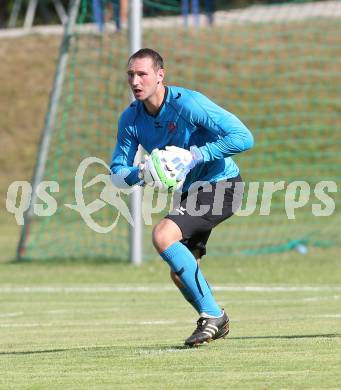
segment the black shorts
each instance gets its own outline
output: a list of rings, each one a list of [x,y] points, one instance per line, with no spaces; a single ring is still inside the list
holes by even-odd
[[[202,185],[198,184],[196,188],[182,194],[179,200],[174,199],[174,209],[165,217],[176,223],[182,232],[183,239],[180,241],[192,251],[198,251],[199,258],[206,254],[206,244],[213,228],[223,221],[232,216],[241,203],[244,189],[244,184],[239,174],[237,177],[220,181],[216,183],[206,183]]]

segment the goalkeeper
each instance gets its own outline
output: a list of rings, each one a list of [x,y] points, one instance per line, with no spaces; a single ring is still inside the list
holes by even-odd
[[[172,279],[185,298],[199,314],[196,328],[184,343],[190,347],[226,336],[229,330],[229,319],[227,313],[219,307],[199,267],[200,260],[206,252],[206,245],[212,229],[222,221],[232,216],[235,209],[240,204],[242,193],[242,182],[237,164],[230,157],[253,147],[253,137],[245,125],[235,116],[217,105],[200,93],[188,89],[164,85],[165,72],[162,57],[152,49],[141,49],[129,58],[127,74],[129,85],[136,100],[126,108],[119,119],[117,141],[112,158],[111,167],[115,186],[143,184],[146,172],[143,164],[133,166],[135,155],[140,144],[149,154],[156,148],[162,150],[167,148],[170,156],[167,165],[174,173],[179,181],[185,179],[182,189],[181,203],[154,227],[152,239],[154,246],[160,255],[169,265]],[[213,211],[215,196],[223,192],[223,200],[219,212]],[[196,182],[205,182],[206,185],[199,186],[194,198],[188,190]],[[204,206],[209,208],[203,216],[190,211]],[[195,207],[188,202],[195,202]]]

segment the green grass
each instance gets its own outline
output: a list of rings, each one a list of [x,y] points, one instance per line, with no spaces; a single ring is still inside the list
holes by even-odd
[[[229,337],[195,349],[183,349],[183,340],[193,331],[197,316],[170,282],[168,268],[162,260],[148,260],[140,267],[119,263],[78,260],[12,262],[18,230],[14,224],[0,225],[1,249],[0,272],[0,390],[52,389],[176,389],[196,389],[201,386],[231,389],[338,389],[340,381],[340,334],[341,265],[337,248],[318,249],[313,247],[305,257],[294,251],[264,256],[208,256],[202,263],[203,272],[213,287],[225,287],[215,292],[217,300],[229,312],[231,319],[231,333]]]
[[[231,317],[231,333],[229,337],[196,349],[183,349],[183,341],[192,331],[195,325],[196,315],[168,279],[168,268],[160,261],[151,261],[138,268],[121,264],[100,264],[79,262],[31,263],[1,263],[0,268],[0,353],[0,389],[176,389],[195,389],[199,387],[239,389],[338,389],[340,381],[340,335],[341,268],[336,252],[315,251],[308,256],[302,256],[294,252],[265,258],[208,258],[203,263],[203,271],[212,285],[226,288],[215,293],[218,302],[227,309]],[[250,291],[244,289],[251,286],[259,287]],[[275,291],[278,286],[284,287],[282,291]]]
[[[340,380],[340,336],[341,262],[336,248],[321,249],[312,248],[305,257],[294,251],[264,256],[209,256],[202,263],[203,272],[213,287],[221,287],[215,294],[218,301],[231,315],[231,333],[229,337],[196,349],[183,349],[183,340],[194,330],[196,315],[169,280],[168,268],[162,260],[151,260],[136,268],[128,264],[79,260],[15,262],[11,260],[17,237],[14,225],[1,225],[2,249],[0,270],[0,389],[130,389],[195,389],[200,386],[236,389],[338,389]]]

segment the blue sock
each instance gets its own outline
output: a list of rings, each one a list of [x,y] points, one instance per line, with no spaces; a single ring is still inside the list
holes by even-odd
[[[178,275],[185,288],[183,292],[186,299],[193,302],[192,304],[199,313],[205,313],[211,316],[217,317],[221,316],[222,311],[217,304],[208,285],[199,268],[195,258],[188,248],[179,242],[176,242],[159,255],[168,263],[172,270],[174,272]]]
[[[183,288],[179,288],[180,291],[184,297],[192,306],[196,311],[200,313],[200,311],[199,307],[198,307],[193,299],[193,297],[186,287],[181,287]]]

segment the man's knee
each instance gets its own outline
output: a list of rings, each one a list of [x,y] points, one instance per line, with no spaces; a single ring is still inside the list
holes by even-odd
[[[157,251],[160,253],[167,249],[171,245],[176,242],[182,239],[182,234],[180,229],[176,223],[169,219],[163,219],[154,227],[152,235],[153,244]]]

